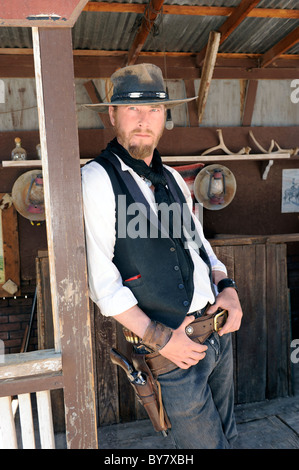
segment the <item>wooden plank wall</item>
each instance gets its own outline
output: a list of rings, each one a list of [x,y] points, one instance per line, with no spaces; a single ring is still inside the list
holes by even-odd
[[[226,264],[229,275],[235,278],[239,288],[239,293],[244,313],[241,330],[233,335],[235,374],[235,403],[247,403],[289,395],[291,391],[290,352],[290,325],[288,301],[286,254],[286,244],[264,243],[217,246],[217,240],[212,240],[213,247],[218,257]],[[135,399],[133,390],[124,373],[111,363],[109,354],[111,347],[116,347],[129,357],[129,346],[124,339],[121,328],[113,319],[102,316],[97,307],[93,303],[91,311],[94,321],[93,337],[95,356],[94,361],[98,419],[98,424],[103,425],[140,419],[147,415]],[[42,260],[44,281],[48,283],[45,265],[45,258]],[[45,287],[42,292],[48,292]]]
[[[273,244],[260,244],[233,246],[213,246],[217,256],[227,265],[229,275],[236,279],[239,289],[239,294],[244,314],[241,329],[234,336],[235,382],[236,403],[245,403],[285,396],[291,393],[290,348],[290,321],[287,276],[287,269],[286,244]]]

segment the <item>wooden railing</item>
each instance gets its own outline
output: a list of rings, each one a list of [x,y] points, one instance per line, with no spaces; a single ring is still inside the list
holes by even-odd
[[[54,449],[55,445],[50,390],[63,387],[61,355],[52,350],[43,350],[20,354],[13,354],[4,356],[4,360],[0,365],[0,449],[16,449],[20,447],[24,449],[35,449],[38,437],[41,449]],[[34,393],[36,397],[38,423],[38,429],[35,429],[31,398]],[[16,424],[17,407],[19,419]],[[21,431],[18,439],[17,428]]]

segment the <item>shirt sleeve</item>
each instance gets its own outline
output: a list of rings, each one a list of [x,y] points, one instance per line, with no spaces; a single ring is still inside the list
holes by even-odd
[[[227,270],[224,264],[219,260],[215,254],[209,241],[205,238],[202,225],[200,221],[193,213],[193,203],[191,194],[189,189],[186,183],[182,177],[177,171],[170,167],[166,167],[171,171],[182,191],[190,210],[193,215],[194,222],[195,224],[201,240],[208,255],[211,265],[212,271],[221,271],[227,275]]]
[[[115,198],[110,179],[103,167],[95,162],[93,162],[83,167],[81,172],[82,176],[83,205],[84,215],[88,271],[89,293],[90,297],[97,305],[100,309],[102,314],[106,316],[113,316],[122,313],[137,304],[137,300],[129,288],[123,286],[121,275],[113,262],[114,249],[116,233],[115,232]]]

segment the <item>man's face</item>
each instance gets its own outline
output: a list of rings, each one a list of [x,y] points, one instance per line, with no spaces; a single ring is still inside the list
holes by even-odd
[[[159,140],[163,133],[165,122],[165,109],[164,105],[148,105],[136,106],[129,106],[109,107],[109,113],[112,124],[115,128],[118,142],[129,152],[131,156],[137,159],[151,159],[154,150],[157,145]]]

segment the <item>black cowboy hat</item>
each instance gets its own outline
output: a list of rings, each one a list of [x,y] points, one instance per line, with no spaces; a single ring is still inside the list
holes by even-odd
[[[111,81],[113,85],[113,94],[111,98],[111,102],[105,102],[93,104],[87,104],[83,106],[93,109],[98,112],[107,112],[109,106],[115,106],[142,105],[163,104],[168,108],[188,102],[198,98],[196,97],[181,99],[169,99],[168,95],[166,91],[161,69],[153,64],[138,64],[118,69],[111,77]]]

